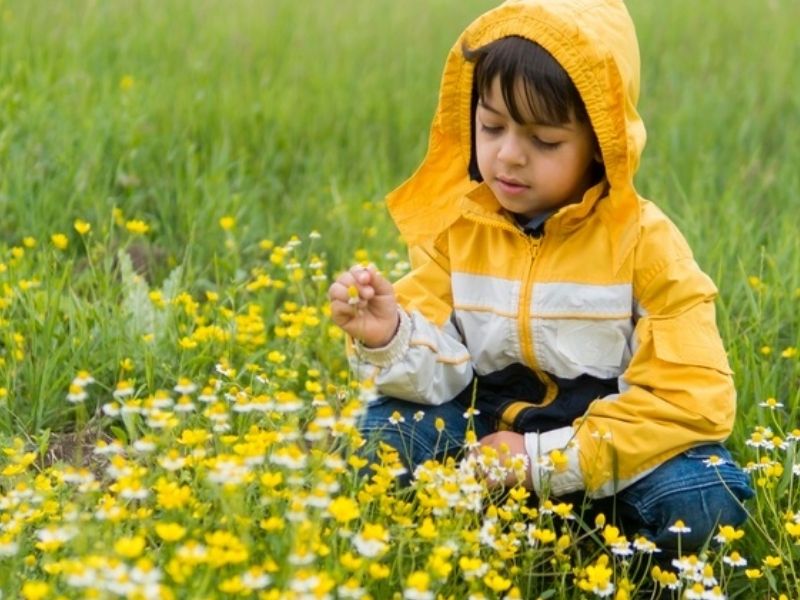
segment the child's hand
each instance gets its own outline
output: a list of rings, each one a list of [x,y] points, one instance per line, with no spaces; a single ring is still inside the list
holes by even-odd
[[[329,289],[329,298],[331,302],[332,321],[347,333],[368,347],[381,347],[389,343],[396,333],[399,321],[398,308],[393,288],[390,282],[378,274],[374,266],[356,266],[339,276]]]
[[[529,459],[525,446],[524,435],[509,431],[499,431],[483,437],[479,440],[480,446],[488,446],[494,448],[497,452],[501,464],[515,458],[522,458],[527,466]],[[525,468],[525,477],[521,480],[517,478],[517,474],[513,472],[508,473],[505,481],[501,482],[505,487],[512,487],[519,484],[530,490],[534,488],[530,468]],[[476,452],[480,452],[479,448]]]

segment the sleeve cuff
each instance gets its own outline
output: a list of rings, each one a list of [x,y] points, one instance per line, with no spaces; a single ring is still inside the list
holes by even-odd
[[[580,465],[578,446],[574,429],[570,426],[542,433],[525,433],[524,438],[525,448],[530,460],[532,480],[535,492],[540,498],[544,495],[558,496],[586,489]]]
[[[403,357],[409,347],[412,330],[412,323],[410,318],[404,310],[398,310],[400,320],[397,331],[389,343],[384,346],[376,348],[370,348],[363,345],[357,340],[354,341],[355,352],[359,359],[378,367],[386,367],[396,362]]]

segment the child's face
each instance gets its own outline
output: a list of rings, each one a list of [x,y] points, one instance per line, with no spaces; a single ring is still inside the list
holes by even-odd
[[[488,92],[479,100],[476,112],[475,135],[478,167],[485,183],[490,187],[500,204],[509,211],[531,218],[543,212],[581,201],[584,193],[592,184],[592,164],[599,156],[590,125],[573,120],[562,124],[546,124],[534,122],[532,116],[522,125],[511,118],[502,94],[499,78],[495,78]],[[520,86],[519,106],[525,106],[524,91]]]

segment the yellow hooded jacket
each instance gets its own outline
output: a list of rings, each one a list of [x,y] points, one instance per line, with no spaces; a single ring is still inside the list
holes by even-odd
[[[698,267],[682,235],[656,206],[638,196],[632,181],[645,141],[645,129],[636,109],[639,90],[639,53],[633,25],[623,3],[617,0],[511,0],[475,20],[457,40],[447,58],[427,155],[415,174],[387,198],[390,212],[410,248],[414,270],[394,285],[403,310],[400,330],[388,348],[358,352],[362,376],[374,378],[379,393],[425,404],[439,404],[453,398],[469,384],[475,374],[484,375],[520,362],[543,377],[574,378],[584,374],[603,379],[618,378],[619,393],[594,400],[585,415],[568,427],[525,437],[537,491],[546,484],[554,495],[583,490],[596,497],[614,494],[678,453],[704,442],[722,440],[730,434],[735,411],[735,392],[727,359],[715,322],[715,285]],[[607,180],[588,190],[581,202],[563,207],[547,220],[542,238],[528,237],[502,209],[488,188],[469,179],[472,76],[473,65],[463,58],[462,47],[476,48],[511,34],[538,42],[566,69],[582,97],[603,156]],[[556,469],[545,478],[551,451],[563,452]]]

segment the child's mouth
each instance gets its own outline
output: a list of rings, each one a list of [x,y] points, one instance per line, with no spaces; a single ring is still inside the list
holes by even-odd
[[[516,195],[521,193],[528,189],[528,186],[517,182],[500,178],[496,178],[496,181],[501,190],[506,194],[511,195]]]

